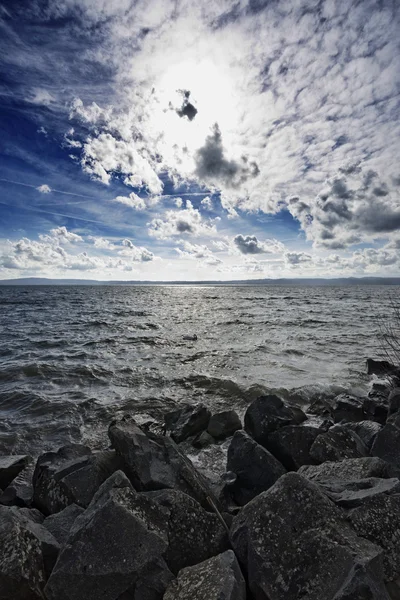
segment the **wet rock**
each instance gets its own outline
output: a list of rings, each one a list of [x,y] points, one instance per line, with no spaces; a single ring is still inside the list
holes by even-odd
[[[192,443],[193,447],[197,449],[201,449],[206,447],[214,443],[215,441],[213,437],[206,431],[204,431],[201,433],[193,439]]]
[[[381,375],[385,376],[398,375],[399,371],[398,367],[385,360],[379,361],[381,360],[375,360],[368,357],[367,361],[367,374],[371,375],[372,374]]]
[[[227,471],[233,472],[236,476],[235,480],[229,487],[229,491],[233,499],[238,505],[242,506],[246,504],[260,493],[269,489],[286,471],[282,464],[267,450],[262,446],[253,440],[248,434],[243,431],[237,431],[234,435],[228,450],[227,461]]]
[[[154,492],[148,492],[147,495],[165,509],[168,514],[168,548],[165,555],[166,562],[173,573],[177,574],[182,568],[196,564],[220,553],[229,548],[229,540],[226,532],[218,517],[204,510],[199,503],[184,493],[174,490],[163,490]]]
[[[168,547],[168,538],[166,524],[167,514],[163,508],[142,494],[136,493],[125,475],[119,471],[106,480],[96,493],[89,507],[74,522],[67,543],[62,549],[45,589],[46,599],[51,600],[104,600],[119,600],[123,598],[151,598],[151,600],[161,600],[166,586],[173,578],[164,560],[164,555]]]
[[[344,393],[343,393],[333,398],[328,398],[324,399],[320,398],[315,400],[310,406],[308,410],[310,414],[332,419],[336,423],[343,421],[359,421],[365,418],[363,407],[364,399]]]
[[[124,462],[124,470],[128,475],[134,487],[139,491],[150,491],[168,488],[182,491],[197,500],[206,510],[210,510],[208,497],[212,497],[214,501],[218,504],[217,500],[212,494],[205,479],[198,473],[189,459],[181,453],[175,443],[170,438],[144,432],[139,428],[133,419],[127,418],[112,423],[109,428],[109,436],[113,446]]]
[[[109,450],[93,453],[88,447],[77,444],[72,444],[60,448],[58,452],[49,452],[42,455],[38,458],[33,478],[34,496],[34,505],[46,515],[56,513],[74,503],[86,508],[100,485],[114,472],[120,467],[121,462],[115,452]]]
[[[184,406],[174,411],[168,413],[164,415],[164,419],[166,430],[170,432],[171,437],[178,443],[190,436],[201,432],[207,428],[211,415],[211,413],[205,405],[201,404],[193,405],[187,404]]]
[[[0,596],[2,600],[42,600],[45,582],[55,563],[59,549],[59,545],[50,533],[40,524],[17,508],[0,506]]]
[[[208,426],[207,431],[214,439],[223,439],[234,434],[235,431],[242,429],[242,425],[239,417],[235,410],[226,410],[211,416]]]
[[[320,463],[328,461],[336,461],[348,458],[358,458],[368,456],[368,449],[359,437],[352,431],[341,425],[335,425],[326,432],[319,435],[310,448],[310,455],[315,462]]]
[[[294,425],[281,428],[269,435],[268,440],[267,447],[270,451],[284,466],[288,470],[296,470],[305,464],[314,464],[315,460],[310,456],[310,449],[317,437],[321,432],[318,428],[309,426],[301,426]]]
[[[25,469],[32,460],[30,456],[24,455],[11,455],[7,456],[0,456],[0,489],[5,490],[18,475],[22,471]]]
[[[373,388],[369,393],[367,398],[364,399],[363,407],[365,418],[376,421],[381,424],[385,423],[388,414],[389,404],[389,394],[387,389],[382,390],[380,386],[377,387],[376,383]]]
[[[8,486],[3,493],[0,493],[0,504],[7,506],[30,507],[33,499],[33,488],[32,479],[34,468],[33,462],[31,464],[18,474]]]
[[[396,413],[392,415],[386,424],[377,434],[374,440],[371,450],[371,455],[379,457],[391,464],[400,470],[400,413]]]
[[[249,435],[251,435],[256,442],[263,445],[267,442],[269,434],[281,427],[293,424],[299,424],[307,418],[301,409],[294,409],[284,404],[282,400],[275,395],[262,396],[253,401],[248,408],[245,414],[244,421],[244,428]]]
[[[368,478],[354,481],[341,481],[321,482],[320,485],[325,494],[337,504],[344,508],[352,508],[361,505],[368,500],[376,496],[383,495],[400,494],[400,481],[396,478],[386,479]]]
[[[62,545],[66,542],[72,526],[78,516],[79,516],[84,512],[83,508],[75,504],[71,504],[61,511],[55,514],[49,516],[44,520],[43,524],[50,532],[57,541]]]
[[[232,550],[227,550],[226,552],[194,566],[181,570],[176,580],[170,584],[164,596],[164,600],[246,600],[246,585],[237,560]]]
[[[374,600],[388,599],[383,582],[382,549],[355,534],[343,519],[342,513],[320,490],[316,485],[296,473],[288,473],[279,479],[275,485],[245,506],[234,520],[231,530],[231,541],[237,557],[246,568],[251,592],[256,600],[297,600],[302,597],[311,600],[365,599]]]
[[[397,387],[392,390],[389,395],[388,400],[388,416],[392,415],[400,410],[400,388]]]
[[[347,428],[350,429],[356,433],[364,443],[368,449],[370,449],[377,434],[382,427],[378,422],[369,420],[364,420],[357,423],[346,423],[342,424]]]
[[[391,478],[397,476],[397,471],[388,463],[376,457],[366,457],[364,458],[345,459],[340,461],[328,462],[318,465],[309,465],[301,467],[298,472],[300,474],[312,481],[351,481],[370,478]]]

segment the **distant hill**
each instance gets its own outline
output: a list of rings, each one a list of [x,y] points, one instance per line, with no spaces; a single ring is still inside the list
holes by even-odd
[[[218,280],[198,281],[109,281],[74,279],[51,279],[30,277],[32,278],[20,278],[16,279],[0,280],[0,286],[20,286],[41,285],[58,286],[62,285],[66,286],[87,285],[94,286],[105,285],[116,286],[139,285],[250,285],[254,286],[261,285],[308,285],[312,286],[353,285],[400,285],[400,277],[357,277],[329,279],[323,278],[292,278],[270,279],[244,280],[216,281]]]

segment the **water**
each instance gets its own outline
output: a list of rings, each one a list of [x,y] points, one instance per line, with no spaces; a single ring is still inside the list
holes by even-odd
[[[319,394],[330,394],[346,390],[363,393],[371,382],[365,373],[365,358],[380,356],[378,337],[380,315],[390,315],[390,302],[400,289],[392,287],[357,287],[171,286],[114,287],[110,286],[60,287],[0,287],[0,452],[28,452],[34,455],[72,441],[85,441],[95,445],[104,444],[106,427],[114,416],[130,412],[142,420],[158,418],[181,402],[205,402],[213,411],[235,406],[241,414],[252,399],[264,391],[273,390],[302,403]],[[197,341],[186,340],[183,336],[197,334]]]

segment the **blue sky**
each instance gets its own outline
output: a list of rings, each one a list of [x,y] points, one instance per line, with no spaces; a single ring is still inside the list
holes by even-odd
[[[185,280],[400,274],[399,123],[400,101],[400,10],[397,1],[284,0],[205,1],[196,6],[184,0],[126,0],[0,1],[0,279],[34,276],[95,279]]]

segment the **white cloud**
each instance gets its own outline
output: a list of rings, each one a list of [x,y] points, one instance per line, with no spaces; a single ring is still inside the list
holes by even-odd
[[[39,192],[44,193],[46,194],[51,192],[52,191],[50,187],[46,184],[42,184],[36,188]]]
[[[204,209],[208,211],[212,211],[214,208],[212,199],[208,196],[201,200],[201,205]]]
[[[132,192],[127,197],[123,196],[118,196],[112,201],[123,204],[132,208],[139,211],[144,211],[146,208],[146,204],[143,198],[139,197],[138,195]]]
[[[186,203],[186,208],[181,210],[174,210],[166,211],[162,218],[155,218],[150,222],[148,231],[151,236],[161,239],[167,240],[176,236],[189,235],[194,237],[216,235],[216,228],[214,222],[209,220],[204,220],[199,210],[194,208],[189,199]]]
[[[57,100],[55,98],[48,90],[40,88],[35,88],[27,99],[29,103],[40,105],[49,106]]]
[[[89,235],[88,238],[93,244],[96,248],[106,250],[112,251],[116,249],[118,247],[117,246],[105,238],[93,236]]]
[[[233,242],[234,246],[243,254],[249,254],[272,253],[274,254],[282,252],[284,248],[283,244],[277,240],[273,239],[268,239],[264,241],[258,240],[256,236],[252,235],[248,235],[244,236],[241,234],[239,234],[234,237]]]
[[[126,256],[130,257],[133,261],[144,262],[148,262],[153,261],[155,257],[153,253],[147,249],[143,247],[138,247],[134,245],[132,241],[128,239],[124,239],[122,242],[124,249],[119,251],[118,254],[122,256]]]
[[[79,235],[69,231],[67,229],[65,226],[59,226],[61,227],[54,228],[50,230],[50,235],[55,238],[61,243],[62,242],[72,243],[77,242],[82,242],[83,238]]]

